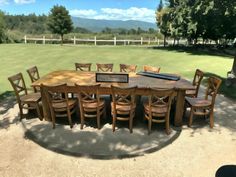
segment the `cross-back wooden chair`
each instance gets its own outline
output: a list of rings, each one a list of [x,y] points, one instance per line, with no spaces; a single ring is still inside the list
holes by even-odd
[[[136,96],[135,98],[136,89],[137,87],[122,88],[120,87],[111,86],[112,94],[112,101],[111,106],[112,110],[111,110],[113,121],[112,125],[113,133],[115,130],[116,122],[117,120],[124,121],[129,121],[129,128],[131,134],[132,132],[133,125],[133,121],[135,114],[136,103],[135,100]]]
[[[72,129],[73,126],[71,117],[73,113],[77,113],[78,106],[77,105],[77,99],[69,99],[68,96],[67,88],[67,84],[63,84],[54,86],[44,85],[42,83],[41,88],[46,96],[47,104],[49,105],[51,117],[52,117],[52,124],[54,129],[55,127],[55,120],[57,116],[59,118],[63,117],[67,117],[68,119],[69,124]]]
[[[99,130],[101,126],[101,124],[100,126],[101,116],[104,115],[105,117],[105,102],[104,100],[100,98],[99,92],[100,84],[94,85],[77,85],[76,83],[76,85],[78,92],[78,96],[80,109],[81,125],[81,129],[83,129],[84,123],[85,118],[96,118],[97,120],[97,126]]]
[[[124,64],[120,64],[120,72],[125,72],[129,73],[132,72],[136,72],[137,66],[138,65],[130,65]]]
[[[75,63],[75,67],[77,71],[91,71],[91,69],[92,63]]]
[[[36,109],[39,119],[42,120],[42,117],[40,109],[39,103],[41,99],[41,94],[39,93],[28,93],[25,83],[22,73],[19,73],[15,75],[8,78],[14,90],[19,107],[20,113],[20,120],[23,119],[23,109]]]
[[[159,73],[161,68],[160,67],[156,67],[145,65],[144,64],[143,69],[146,73],[147,72]]]
[[[196,69],[196,70],[192,84],[195,88],[194,90],[186,90],[186,93],[185,93],[187,97],[197,97],[198,95],[199,90],[201,82],[203,78],[204,74],[200,69]]]
[[[149,135],[151,131],[152,122],[157,123],[165,123],[166,133],[169,134],[170,134],[171,131],[170,130],[169,121],[171,105],[172,101],[174,97],[174,90],[172,89],[167,89],[169,90],[164,89],[160,89],[150,88],[149,92],[148,101],[147,103],[144,103],[144,118],[148,120],[148,131]]]
[[[39,78],[40,80],[39,71],[38,73],[38,68],[35,66],[32,67],[28,69],[27,68],[27,72],[29,76],[32,83],[38,80]],[[35,93],[38,92],[40,92],[40,87],[33,87]]]
[[[206,98],[196,98],[186,97],[186,101],[187,103],[190,107],[190,115],[188,124],[189,128],[192,124],[193,119],[193,115],[209,115],[210,117],[210,127],[213,128],[214,124],[214,120],[213,116],[214,110],[215,99],[222,81],[219,78],[215,77],[209,77],[208,80],[208,86],[206,90],[205,97]]]
[[[97,71],[100,72],[112,72],[113,70],[113,64],[98,64],[97,62],[96,67],[97,65]]]

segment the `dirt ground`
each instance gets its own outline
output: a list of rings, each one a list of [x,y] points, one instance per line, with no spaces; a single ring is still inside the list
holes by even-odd
[[[24,130],[21,123],[18,120],[18,106],[10,100],[4,100],[13,104],[6,103],[2,103],[0,107],[0,176],[19,177],[61,176],[68,177],[82,176],[87,177],[91,176],[104,177],[114,176],[119,177],[132,176],[137,177],[141,176],[154,177],[214,177],[216,171],[220,166],[228,164],[236,164],[236,103],[222,96],[218,96],[215,111],[215,127],[211,130],[204,120],[197,120],[193,122],[193,127],[189,128],[183,124],[183,129],[180,135],[174,142],[155,152],[132,158],[105,160],[101,160],[84,157],[74,157],[53,152],[42,147],[25,137]]]

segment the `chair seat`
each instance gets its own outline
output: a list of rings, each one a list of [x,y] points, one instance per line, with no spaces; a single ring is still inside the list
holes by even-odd
[[[163,114],[167,113],[168,109],[169,108],[165,105],[160,105],[158,106],[152,106],[152,113],[157,114]],[[147,112],[149,112],[149,107],[148,103],[145,103],[144,106],[145,112],[149,113]]]
[[[105,103],[105,101],[101,99],[99,104],[98,106],[98,102],[83,102],[83,108],[88,109],[97,109],[97,107],[101,107],[100,108],[104,107]]]
[[[131,110],[131,106],[129,105],[118,105],[117,103],[116,107],[116,111],[119,112],[128,112],[128,114]],[[114,109],[113,103],[112,101],[111,103],[112,113]],[[136,105],[135,104],[132,110],[135,110],[136,109]]]
[[[41,93],[29,93],[31,94],[24,95],[20,97],[21,102],[26,103],[35,103],[40,101],[41,99]]]
[[[63,101],[63,102],[54,103],[56,102],[52,103],[52,107],[55,109],[59,109],[66,108],[67,107],[66,102],[67,101]],[[77,100],[75,99],[70,99],[68,100],[69,108],[72,108],[77,102]]]
[[[187,102],[187,103],[194,107],[209,107],[211,104],[211,100],[207,100],[203,98],[195,98],[187,97],[185,98]]]

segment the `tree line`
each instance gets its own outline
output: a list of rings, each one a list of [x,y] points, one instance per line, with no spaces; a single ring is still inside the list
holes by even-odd
[[[215,41],[216,44],[226,44],[232,41],[236,38],[236,0],[164,0],[160,0],[159,6],[157,7],[156,16],[156,20],[161,32],[164,36],[164,40],[168,37],[173,37],[177,42],[179,38],[184,38],[188,39],[189,44],[197,44],[200,38],[205,43],[209,41]]]
[[[33,35],[51,34],[51,33],[60,35],[63,41],[64,34],[70,33],[93,34],[93,35],[98,33],[91,32],[87,29],[79,27],[74,27],[70,16],[68,11],[65,7],[56,5],[50,11],[49,16],[43,15],[30,14],[28,15],[13,15],[5,14],[0,11],[0,43],[7,42],[11,42],[15,40],[11,38],[22,38],[22,35],[28,34]],[[130,35],[137,35],[145,33],[146,34],[151,34],[155,35],[157,32],[156,30],[151,28],[146,31],[140,28],[136,29],[127,29],[119,28],[117,29],[105,28],[98,34]]]

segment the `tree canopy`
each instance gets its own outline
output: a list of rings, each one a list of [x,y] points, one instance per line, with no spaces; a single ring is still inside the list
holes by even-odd
[[[64,6],[59,6],[57,5],[52,8],[48,17],[48,25],[49,29],[52,33],[59,34],[61,37],[61,41],[63,44],[63,38],[64,34],[66,34],[72,31],[73,29],[73,24],[71,18],[68,11]]]
[[[3,43],[4,42],[5,34],[5,27],[4,16],[3,12],[0,11],[0,43]]]
[[[168,36],[168,35],[176,39],[181,38],[187,38],[189,42],[196,44],[199,38],[203,39],[203,41],[212,40],[216,41],[217,44],[219,40],[222,43],[226,43],[233,40],[236,36],[236,0],[166,0],[166,6],[159,5],[156,14],[156,20],[162,34]]]

